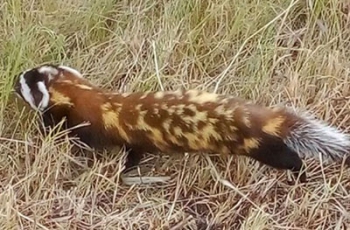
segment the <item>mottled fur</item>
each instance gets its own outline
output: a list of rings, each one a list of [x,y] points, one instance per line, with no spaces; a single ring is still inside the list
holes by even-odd
[[[302,168],[302,161],[300,156],[317,156],[320,152],[325,159],[339,160],[347,154],[350,148],[349,136],[320,122],[303,115],[298,115],[284,108],[269,108],[253,104],[241,99],[217,94],[194,90],[166,92],[156,92],[123,94],[107,92],[89,83],[77,70],[64,66],[45,65],[22,72],[16,82],[15,88],[18,95],[34,109],[40,111],[46,126],[54,126],[66,117],[65,127],[70,128],[85,122],[89,125],[72,130],[71,134],[78,137],[89,146],[96,148],[101,148],[118,145],[125,145],[130,151],[126,167],[131,167],[139,162],[144,152],[196,152],[200,151],[224,154],[231,154],[244,155],[276,168],[292,170],[297,176]],[[302,173],[300,177],[302,181],[306,181],[306,174]]]

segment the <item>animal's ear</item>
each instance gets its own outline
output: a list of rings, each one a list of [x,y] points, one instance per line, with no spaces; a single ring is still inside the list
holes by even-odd
[[[59,67],[55,65],[44,65],[37,68],[38,73],[44,76],[45,80],[47,80],[48,83],[50,81],[59,75],[60,73]]]
[[[41,74],[45,75],[48,77],[49,81],[56,77],[56,76],[60,76],[61,74],[65,75],[69,75],[72,77],[84,78],[83,77],[83,75],[78,70],[68,66],[64,65],[56,65],[50,64],[52,65],[44,65],[38,68],[38,72]]]
[[[69,74],[74,76],[76,77],[83,78],[83,75],[77,70],[68,66],[63,65],[59,65],[58,68],[61,71],[65,74]]]

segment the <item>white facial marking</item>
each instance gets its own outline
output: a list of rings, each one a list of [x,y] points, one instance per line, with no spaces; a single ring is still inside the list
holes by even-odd
[[[56,68],[49,66],[43,66],[39,68],[38,71],[38,72],[42,74],[46,74],[49,78],[49,80],[52,80],[53,76],[56,76],[59,72]]]
[[[45,85],[42,81],[38,82],[37,83],[37,84],[39,91],[43,94],[42,99],[39,104],[38,106],[39,110],[43,110],[48,106],[49,102],[49,94]]]
[[[60,64],[59,68],[64,69],[64,70],[73,74],[80,78],[83,78],[82,74],[77,70],[67,66],[61,65]]]
[[[25,72],[20,76],[21,92],[24,98],[35,111],[38,108],[35,105],[34,99],[31,93],[31,91],[29,87],[26,83],[24,77]]]

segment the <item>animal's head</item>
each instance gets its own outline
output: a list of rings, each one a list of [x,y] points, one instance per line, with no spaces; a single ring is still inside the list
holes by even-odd
[[[82,74],[78,71],[74,69],[67,66],[49,64],[47,65],[42,65],[22,72],[18,74],[15,80],[14,85],[14,90],[17,95],[27,103],[36,111],[42,111],[46,109],[49,103],[50,98],[49,89],[51,83],[59,78],[68,77],[66,76],[82,78]]]

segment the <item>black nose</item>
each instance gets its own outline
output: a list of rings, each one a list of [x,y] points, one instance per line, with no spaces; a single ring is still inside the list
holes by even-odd
[[[14,91],[19,94],[20,94],[20,84],[18,83],[16,83],[14,87]]]
[[[13,92],[18,93],[16,94],[21,95],[21,85],[19,81],[19,78],[20,74],[19,74],[17,75],[16,75],[13,88]]]
[[[16,85],[12,91],[13,94],[22,99],[23,99],[21,92],[21,90],[19,85]]]

